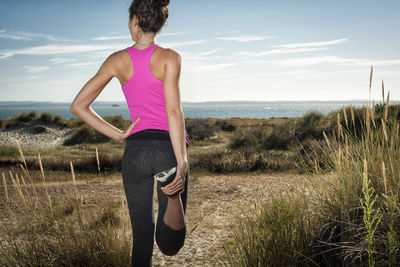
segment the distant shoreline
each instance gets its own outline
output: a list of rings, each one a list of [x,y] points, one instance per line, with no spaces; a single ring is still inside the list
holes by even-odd
[[[263,101],[244,100],[232,101],[203,101],[199,102],[187,101],[183,101],[181,102],[183,106],[186,105],[257,105],[280,104],[310,104],[314,103],[329,104],[352,104],[350,103],[359,104],[368,103],[369,99],[355,99],[351,100],[285,100]],[[44,101],[0,101],[0,108],[11,107],[27,107],[25,106],[34,107],[50,107],[70,105],[72,103],[70,102]],[[111,105],[127,106],[126,101],[97,101],[92,104],[94,106],[113,106]],[[390,100],[391,104],[396,103],[400,103],[400,100]],[[375,101],[375,103],[381,103],[382,99]]]
[[[233,118],[289,118],[300,117],[311,111],[323,114],[342,109],[343,106],[348,106],[359,107],[368,105],[368,100],[355,100],[353,101],[347,100],[345,101],[219,101],[197,102],[182,102],[182,107],[185,118],[218,118],[222,119]],[[0,101],[0,120],[7,120],[24,112],[34,111],[39,114],[44,112],[52,114],[54,116],[58,115],[65,119],[75,118],[76,116],[69,111],[70,107],[70,102],[56,102],[46,101],[42,102],[34,101]],[[91,105],[94,109],[101,117],[112,116],[121,116],[125,119],[130,119],[131,115],[127,106],[126,102],[98,101]],[[378,101],[374,104],[382,103]],[[391,100],[391,104],[396,103]]]

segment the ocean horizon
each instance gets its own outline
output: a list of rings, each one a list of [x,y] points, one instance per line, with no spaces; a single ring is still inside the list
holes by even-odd
[[[301,117],[306,113],[312,111],[325,114],[341,109],[343,105],[345,106],[361,107],[368,104],[368,100],[359,99],[361,100],[331,101],[318,100],[298,101],[220,101],[188,102],[182,101],[182,107],[185,118],[256,118]],[[0,119],[4,120],[20,114],[24,112],[29,112],[33,110],[39,115],[44,112],[51,113],[53,116],[58,115],[65,119],[77,117],[69,111],[70,102],[34,101],[0,101]],[[121,115],[124,119],[130,119],[130,114],[126,102],[122,101],[98,101],[91,104],[92,107],[100,117]],[[400,101],[390,101],[390,104],[396,103],[400,103]],[[382,103],[382,101],[375,101],[375,103]]]

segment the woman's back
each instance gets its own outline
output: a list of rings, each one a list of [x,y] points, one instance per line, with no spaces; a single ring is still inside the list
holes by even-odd
[[[144,49],[139,49],[132,46],[125,49],[129,57],[129,62],[124,55],[126,67],[121,74],[122,90],[125,96],[130,113],[132,123],[139,117],[139,121],[131,131],[130,135],[143,130],[150,129],[156,129],[169,131],[166,109],[164,89],[163,72],[165,64],[164,63],[165,59],[162,54],[164,49],[160,47],[155,43]],[[185,129],[185,137],[187,145],[189,146],[189,138]]]

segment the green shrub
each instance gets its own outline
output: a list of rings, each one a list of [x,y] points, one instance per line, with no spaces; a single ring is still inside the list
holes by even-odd
[[[294,135],[292,129],[291,124],[287,123],[283,124],[279,124],[274,126],[271,133],[264,138],[263,143],[263,148],[266,149],[277,149],[286,150],[288,149],[290,145],[292,145]]]
[[[110,139],[110,138],[106,136],[94,129],[90,126],[85,124],[79,128],[74,130],[74,132],[69,138],[64,141],[63,145],[69,145],[67,146],[85,143],[105,143],[111,140]]]
[[[286,171],[294,169],[293,160],[289,154],[282,151],[256,151],[255,148],[250,146],[251,147],[244,147],[235,150],[227,149],[211,149],[198,153],[190,159],[191,169],[195,171],[205,170],[209,172],[216,173],[250,172],[253,171]]]
[[[44,113],[41,113],[39,120],[40,122],[48,124],[53,122],[53,118],[52,114],[47,112],[42,112]]]
[[[260,152],[267,149],[276,149],[285,150],[289,148],[292,143],[293,139],[293,132],[289,124],[285,124],[281,125],[277,125],[273,126],[272,130],[270,131],[262,127],[258,127],[245,129],[241,129],[234,132],[229,141],[228,148],[236,150],[247,147],[252,147],[256,153],[257,150]]]
[[[36,111],[33,110],[28,113],[27,112],[23,112],[23,113],[16,117],[15,118],[16,121],[23,122],[30,122],[38,119]]]
[[[66,121],[59,115],[57,115],[54,117],[54,121],[53,119],[54,123],[55,123],[63,125],[66,125]]]
[[[25,126],[29,122],[37,120],[37,115],[36,111],[33,110],[29,112],[22,112],[21,114],[13,116],[6,122],[5,128],[17,128]]]
[[[229,123],[226,120],[220,119],[215,122],[216,127],[217,126],[221,128],[220,129],[223,131],[230,132],[232,132],[236,130],[236,127],[233,125]]]
[[[324,121],[324,115],[321,114],[316,112],[307,112],[305,115],[297,119],[295,123],[294,136],[294,137],[300,141],[302,141],[309,137],[320,139],[324,138],[323,137],[323,130],[325,130],[326,123]]]
[[[11,120],[10,120],[6,123],[5,127],[6,129],[15,128],[20,128],[26,126],[27,124],[26,122],[22,122]]]
[[[211,125],[207,120],[208,119],[187,119],[185,123],[186,129],[188,134],[192,140],[196,140],[200,141],[205,140],[216,134],[217,128],[215,125]]]
[[[117,115],[119,116],[107,116],[103,117],[104,120],[116,127],[122,130],[123,129],[125,129],[131,122],[132,121],[123,119],[122,115]]]
[[[9,120],[0,120],[0,129],[4,129],[5,128],[8,121]]]
[[[40,126],[37,126],[33,128],[33,132],[37,134],[42,133],[48,132],[49,131],[48,127],[42,125],[38,125]]]
[[[123,129],[127,128],[131,122],[129,121],[131,120],[126,120],[120,115],[116,115],[118,116],[107,116],[103,117],[104,120],[116,127],[122,130]],[[87,123],[79,118],[75,117],[72,118],[68,120],[62,120],[62,123],[67,126],[70,127],[74,128],[78,128],[84,125],[87,125]]]
[[[87,124],[87,123],[79,118],[75,117],[72,118],[66,121],[67,126],[73,128],[78,128],[82,126]]]
[[[256,128],[244,129],[240,129],[234,132],[234,133],[231,137],[228,144],[228,148],[233,149],[237,149],[235,150],[245,147],[252,147],[256,150],[260,150],[259,149],[264,140],[266,135],[267,135],[266,130],[260,127],[254,127]]]

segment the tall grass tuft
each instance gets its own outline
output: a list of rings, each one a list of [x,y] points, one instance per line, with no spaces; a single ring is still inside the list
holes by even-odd
[[[308,214],[313,212],[309,208],[308,202],[302,195],[292,195],[290,198],[274,196],[264,202],[257,204],[253,207],[240,208],[233,213],[231,221],[229,237],[220,243],[216,255],[220,266],[235,266],[239,267],[252,266],[292,266],[313,264],[313,261],[306,256],[311,253],[312,248],[308,246],[312,240],[311,230],[313,227],[312,217]],[[302,251],[297,249],[302,247]]]
[[[72,162],[70,162],[73,190],[70,197],[61,198],[50,194],[50,188],[46,180],[42,162],[39,153],[38,158],[41,171],[41,184],[34,184],[25,161],[20,166],[29,183],[25,182],[23,175],[9,171],[9,178],[13,187],[12,191],[3,172],[4,203],[6,214],[1,215],[8,219],[0,223],[0,266],[130,266],[131,243],[129,221],[129,217],[124,216],[127,208],[124,202],[120,204],[110,201],[93,209],[85,207],[78,189]],[[21,158],[24,159],[24,155],[17,142]]]

